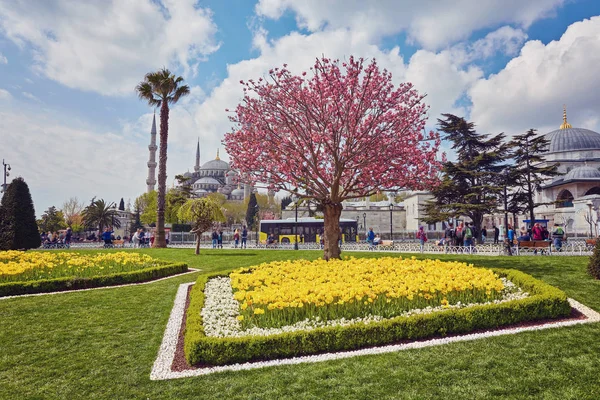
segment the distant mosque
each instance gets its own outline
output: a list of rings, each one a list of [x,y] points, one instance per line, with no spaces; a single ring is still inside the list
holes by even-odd
[[[186,172],[182,175],[187,179],[185,185],[191,185],[195,197],[203,197],[211,193],[220,193],[226,196],[228,200],[242,201],[249,197],[255,189],[253,185],[240,182],[238,172],[230,168],[230,164],[220,159],[218,148],[215,160],[211,160],[200,166],[200,144],[198,139],[196,151],[196,157],[195,161],[194,172]],[[157,148],[156,141],[156,122],[154,115],[151,131],[151,141],[149,147],[149,152],[147,190],[149,192],[153,190],[156,183],[156,152]]]

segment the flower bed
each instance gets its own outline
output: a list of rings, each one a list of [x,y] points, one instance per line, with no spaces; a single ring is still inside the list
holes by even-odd
[[[228,286],[229,277],[201,276],[192,289],[187,316],[184,350],[188,363],[218,365],[257,360],[264,360],[314,354],[322,352],[347,350],[417,339],[498,327],[521,322],[567,316],[571,312],[565,293],[518,271],[508,270],[483,270],[461,263],[423,262],[395,258],[397,269],[389,259],[342,260],[340,266],[321,266],[330,271],[311,270],[311,262],[302,262],[304,273],[290,270],[288,263],[279,263],[284,272],[278,273],[273,264],[237,271],[231,274],[231,286]],[[341,287],[339,282],[353,282],[347,286],[354,289],[352,300],[339,304],[343,294],[335,289]],[[313,282],[303,280],[302,276],[310,276],[333,289],[329,294]],[[298,282],[298,287],[285,285],[285,290],[275,290],[274,282],[291,282],[291,278]],[[363,268],[357,267],[368,262],[377,273],[366,279]],[[387,293],[396,293],[401,284],[405,292],[404,296],[388,297]],[[315,296],[298,307],[299,296],[308,300],[311,293]],[[244,296],[238,295],[236,301],[232,290],[237,286],[238,293],[245,291]],[[389,270],[388,279],[382,278],[382,267]],[[340,274],[338,279],[331,279],[331,270]],[[345,316],[359,311],[367,313],[351,317]],[[281,296],[286,296],[289,304],[283,306]],[[412,265],[412,275],[406,276]],[[254,313],[259,308],[265,312]],[[278,307],[268,306],[277,303]]]
[[[69,252],[35,252],[7,251],[0,253],[0,297],[5,296],[88,288],[138,282],[155,279],[187,271],[187,265],[182,263],[170,264],[156,260],[147,255],[137,253],[123,252],[89,254]]]
[[[503,282],[490,270],[476,268],[463,262],[444,262],[437,260],[423,260],[383,257],[376,259],[357,258],[329,261],[320,260],[312,261],[303,260],[266,263],[252,268],[243,268],[230,275],[232,286],[235,291],[234,298],[240,302],[241,313],[240,318],[244,327],[278,327],[285,326],[307,319],[319,319],[325,321],[342,318],[349,319],[370,315],[388,318],[400,315],[410,310],[464,303],[482,303],[499,299],[504,288]]]

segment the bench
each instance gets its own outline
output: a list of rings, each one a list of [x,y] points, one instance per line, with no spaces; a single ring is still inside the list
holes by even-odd
[[[589,249],[593,249],[596,245],[598,239],[586,239],[586,247]]]
[[[394,241],[390,240],[382,240],[378,243],[380,244],[374,244],[374,242],[372,246],[370,246],[370,249],[375,248],[391,250],[394,248]]]
[[[551,247],[552,241],[535,240],[530,241],[521,241],[517,243],[518,251],[525,250],[533,250],[537,254],[537,249],[541,249],[540,250],[541,255],[546,253],[546,251],[551,252]]]

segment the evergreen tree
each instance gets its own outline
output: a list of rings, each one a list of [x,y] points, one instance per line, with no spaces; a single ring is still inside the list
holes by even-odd
[[[285,196],[281,201],[281,208],[282,212],[288,205],[292,203],[293,200],[292,200],[291,196]]]
[[[248,227],[252,230],[256,228],[256,223],[257,223],[256,219],[258,212],[258,205],[255,193],[252,193],[249,200],[248,205],[248,207],[246,213],[246,221],[248,225]]]
[[[507,151],[507,146],[503,144],[504,134],[498,134],[491,137],[487,134],[480,134],[476,132],[474,123],[468,122],[463,118],[450,114],[443,114],[445,119],[438,119],[439,130],[445,134],[444,139],[453,143],[452,149],[456,151],[457,158],[455,162],[449,161],[444,163],[442,171],[441,184],[432,189],[433,200],[427,202],[423,209],[427,217],[424,222],[433,223],[467,215],[473,222],[476,232],[480,232],[484,215],[496,212],[504,187],[504,178],[501,174]]]
[[[3,196],[0,217],[0,249],[9,250],[38,248],[42,244],[36,223],[34,206],[28,186],[22,178],[15,178],[7,188]]]
[[[51,206],[45,211],[40,220],[37,221],[40,232],[55,232],[59,230],[67,227],[64,216],[63,212],[57,209],[55,206]]]
[[[121,211],[125,211],[125,205],[124,200],[122,197],[120,201],[119,208],[117,208]]]
[[[129,230],[132,235],[139,228],[143,228],[143,224],[141,222],[141,215],[139,206],[137,201],[135,202],[134,215],[134,220],[130,225]]]
[[[535,202],[535,193],[541,190],[541,186],[547,179],[562,174],[557,170],[559,163],[549,164],[546,163],[543,153],[547,152],[550,141],[543,136],[538,136],[535,129],[530,129],[524,134],[514,136],[508,145],[512,152],[511,174],[514,185],[522,194],[517,200],[524,210],[528,212],[532,227],[535,222],[534,208],[538,206],[550,203],[539,203]]]

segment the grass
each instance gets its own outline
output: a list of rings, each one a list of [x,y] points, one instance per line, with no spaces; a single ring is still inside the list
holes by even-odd
[[[158,350],[178,285],[197,279],[195,273],[145,285],[56,295],[0,300],[0,399],[117,399],[248,398],[252,399],[295,398],[307,399],[340,398],[382,399],[391,398],[446,398],[450,399],[521,398],[600,399],[600,339],[600,323],[499,337],[424,349],[305,365],[288,366],[167,381],[150,382],[149,374]],[[482,266],[519,269],[560,288],[573,298],[600,312],[600,283],[586,275],[587,257],[488,257],[439,255],[440,259],[466,260]],[[193,256],[193,250],[172,249],[162,250],[140,250],[162,260],[186,262],[190,267],[210,271],[220,271],[280,259],[319,258],[320,252],[304,251],[202,250],[201,256]],[[372,253],[354,253],[358,257],[377,257]]]

